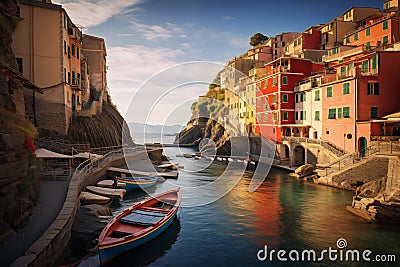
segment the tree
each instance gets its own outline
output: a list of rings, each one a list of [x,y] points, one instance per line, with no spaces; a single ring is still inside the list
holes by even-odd
[[[262,44],[269,39],[268,37],[260,33],[257,33],[253,35],[250,39],[249,45],[250,44],[252,46],[256,46],[260,44]]]

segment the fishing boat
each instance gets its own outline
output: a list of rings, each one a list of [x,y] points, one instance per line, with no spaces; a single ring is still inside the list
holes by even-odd
[[[157,181],[159,179],[155,176],[151,177],[128,177],[122,178],[124,177],[118,177],[116,178],[118,182],[122,182],[126,185],[124,187],[122,187],[128,191],[133,190],[150,187],[154,185]]]
[[[181,189],[169,191],[147,199],[125,210],[109,222],[100,234],[98,246],[100,261],[103,264],[111,260],[121,254],[145,243],[156,237],[161,233],[168,228],[175,218],[181,202]]]

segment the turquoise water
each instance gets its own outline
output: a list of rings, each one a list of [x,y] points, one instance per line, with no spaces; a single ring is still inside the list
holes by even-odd
[[[346,211],[345,206],[351,204],[353,193],[298,180],[281,171],[273,169],[257,192],[248,192],[252,171],[246,171],[242,178],[234,188],[222,198],[207,205],[181,208],[178,220],[160,237],[144,246],[127,253],[118,258],[111,266],[240,266],[291,265],[312,266],[316,264],[311,262],[290,262],[283,263],[276,259],[264,261],[257,260],[257,253],[267,245],[268,250],[273,249],[297,250],[312,249],[319,252],[330,247],[337,249],[336,241],[341,237],[347,240],[347,249],[371,250],[374,254],[395,254],[400,261],[399,241],[400,237],[400,228],[390,225],[380,225],[368,223]],[[225,169],[226,164],[217,162],[210,165],[210,161],[174,157],[178,152],[177,148],[165,148],[166,154],[170,156],[172,161],[185,165],[178,179],[159,183],[151,191],[155,193],[162,192],[168,189],[172,183],[181,186],[183,193],[183,205],[189,206],[197,201],[202,201],[197,194],[199,187],[215,180]],[[130,192],[121,204],[113,207],[115,214],[146,197],[145,193]],[[367,262],[357,263],[325,260],[322,266],[364,266]],[[213,198],[221,192],[216,188],[203,197]],[[379,264],[375,262],[370,266],[393,266],[397,264]],[[191,149],[183,149],[182,153],[190,153]]]

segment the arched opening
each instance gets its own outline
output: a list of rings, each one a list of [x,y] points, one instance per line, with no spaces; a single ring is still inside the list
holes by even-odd
[[[291,129],[290,128],[286,128],[284,134],[286,136],[291,136]]]
[[[293,136],[297,137],[301,136],[299,134],[299,129],[296,127],[294,127],[292,131],[293,132]]]
[[[284,147],[284,156],[286,159],[290,158],[290,153],[288,145],[285,144]]]
[[[364,137],[360,137],[358,141],[359,153],[360,151],[361,156],[365,156],[367,145],[367,139]]]
[[[294,166],[300,166],[305,164],[305,148],[301,146],[296,146],[293,151],[294,163],[293,161]]]

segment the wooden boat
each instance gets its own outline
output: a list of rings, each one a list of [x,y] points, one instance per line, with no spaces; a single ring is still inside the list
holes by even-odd
[[[154,185],[158,180],[159,179],[155,176],[151,177],[127,177],[123,178],[121,177],[117,177],[117,181],[125,184],[124,189],[128,190],[127,191],[144,188],[150,187]]]
[[[115,174],[137,175],[142,176],[149,176],[147,177],[155,176],[167,178],[176,179],[178,178],[179,172],[175,171],[167,172],[147,172],[143,171],[131,170],[113,167],[111,167],[106,170],[114,177]]]
[[[100,234],[98,246],[100,261],[103,264],[111,260],[121,254],[145,243],[156,237],[161,233],[168,228],[175,218],[181,201],[181,189],[169,191],[147,199],[125,210],[109,222]]]
[[[124,198],[122,197],[126,194],[126,190],[124,189],[120,189],[108,188],[93,186],[87,186],[86,189],[91,192],[95,194],[97,194],[109,197]]]
[[[82,203],[87,204],[105,204],[109,202],[111,198],[95,194],[88,192],[83,191],[82,193],[81,191],[79,198]]]
[[[100,187],[115,188],[114,185],[114,181],[112,180],[101,180],[103,181],[99,181],[96,185]],[[125,183],[121,182],[117,182],[117,184],[116,188],[123,188],[125,187]]]

